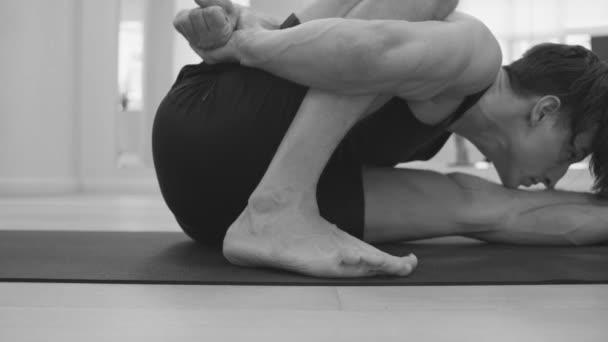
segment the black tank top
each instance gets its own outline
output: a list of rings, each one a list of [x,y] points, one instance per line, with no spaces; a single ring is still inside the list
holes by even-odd
[[[377,111],[358,123],[349,133],[343,142],[345,148],[363,164],[382,166],[394,166],[400,163],[429,160],[439,152],[451,135],[446,129],[464,115],[481,98],[488,88],[477,93],[466,97],[454,113],[437,125],[427,125],[418,120],[409,107],[407,101],[399,98],[393,98]]]

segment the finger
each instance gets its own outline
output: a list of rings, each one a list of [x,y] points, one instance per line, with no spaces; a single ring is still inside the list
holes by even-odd
[[[173,22],[173,24],[177,31],[181,34],[188,40],[194,33],[194,29],[191,23],[189,18],[189,14],[190,10],[181,10],[176,16]]]
[[[189,14],[189,20],[194,31],[195,32],[189,41],[192,44],[200,48],[206,48],[203,43],[205,42],[209,32],[209,28],[205,20],[205,16],[203,14],[203,9],[198,8],[190,11]]]
[[[218,6],[225,10],[228,14],[232,14],[234,10],[234,6],[232,2],[229,0],[195,0],[195,1],[201,8],[205,8],[214,6]]]
[[[207,25],[209,28],[209,32],[212,33],[214,32],[218,34],[229,34],[231,28],[229,24],[228,19],[224,10],[217,6],[207,8],[203,9],[203,16]]]

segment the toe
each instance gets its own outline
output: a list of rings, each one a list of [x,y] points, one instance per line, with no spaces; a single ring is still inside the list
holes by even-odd
[[[375,253],[371,252],[371,253],[367,252],[362,258],[362,261],[366,263],[369,267],[377,269],[378,268],[383,268],[386,262],[387,258],[386,256],[381,253]]]
[[[412,255],[404,257],[399,257],[391,256],[387,257],[387,260],[382,269],[385,274],[399,276],[406,276],[410,274],[416,268],[417,264],[417,258]]]
[[[406,256],[398,259],[400,259],[401,266],[399,270],[396,274],[399,276],[406,276],[410,274],[416,269],[418,265],[418,261],[417,257],[413,254],[408,255],[410,256]]]
[[[359,252],[348,249],[347,250],[343,250],[340,254],[341,263],[344,265],[353,266],[358,265],[360,264],[362,260],[361,255]]]
[[[414,269],[415,268],[417,267],[419,262],[417,256],[413,254],[411,254],[405,258],[408,258],[411,263]]]

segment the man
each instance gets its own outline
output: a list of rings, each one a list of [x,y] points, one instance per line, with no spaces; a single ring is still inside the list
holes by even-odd
[[[225,0],[196,0],[201,8],[179,14],[174,24],[207,63],[237,61],[243,66],[227,65],[186,67],[159,110],[154,131],[155,163],[164,197],[185,231],[199,240],[222,238],[225,258],[237,265],[275,267],[315,276],[334,277],[355,277],[379,274],[407,275],[418,265],[414,255],[399,258],[383,253],[365,242],[397,241],[449,235],[465,235],[493,242],[579,245],[608,240],[607,211],[594,195],[554,191],[530,192],[515,189],[541,182],[552,189],[570,166],[592,153],[599,194],[606,193],[605,156],[606,93],[608,68],[583,47],[544,45],[531,50],[522,60],[502,69],[500,48],[489,30],[473,17],[453,12],[457,1],[339,0],[317,2],[301,13],[279,31],[270,20],[262,20]],[[430,158],[446,140],[445,130],[469,138],[495,165],[505,188],[470,175],[394,169],[395,163]],[[218,217],[231,198],[243,197],[246,192],[249,201],[226,215],[234,223],[219,232],[205,232],[205,221]],[[277,130],[282,141],[276,150],[263,144]],[[259,163],[258,151],[271,150],[272,162]],[[257,175],[244,186],[226,185],[250,174]],[[275,74],[281,79],[246,67],[253,67]],[[235,158],[242,164],[238,169],[228,159]],[[297,84],[309,86],[301,91]]]

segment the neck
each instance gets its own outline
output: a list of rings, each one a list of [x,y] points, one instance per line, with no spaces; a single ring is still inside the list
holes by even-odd
[[[464,137],[476,146],[484,155],[488,156],[488,151],[495,150],[500,147],[506,145],[506,136],[501,128],[502,126],[494,115],[492,108],[496,108],[496,104],[501,97],[510,89],[508,78],[505,70],[501,68],[494,83],[492,85],[473,107],[472,107],[458,120],[449,127],[448,130],[459,135]]]

